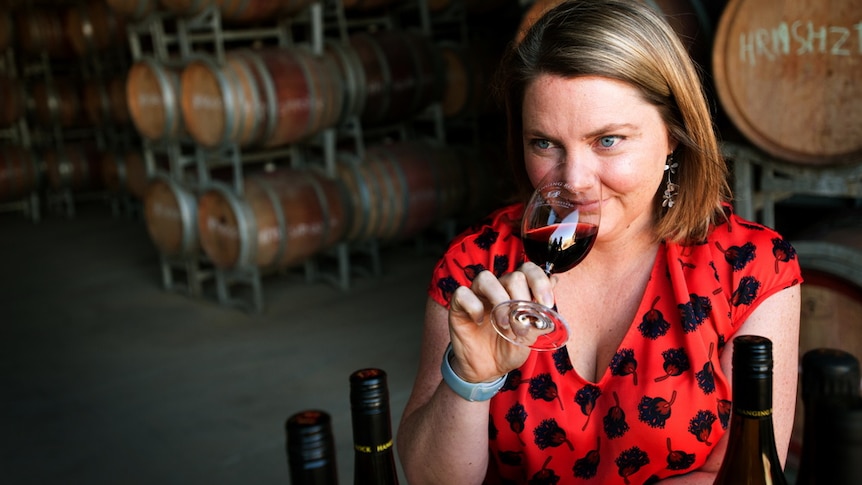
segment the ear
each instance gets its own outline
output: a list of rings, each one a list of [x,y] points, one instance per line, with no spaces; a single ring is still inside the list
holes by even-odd
[[[668,145],[669,151],[667,155],[669,156],[673,154],[678,146],[679,144],[678,140],[669,134],[668,135]]]

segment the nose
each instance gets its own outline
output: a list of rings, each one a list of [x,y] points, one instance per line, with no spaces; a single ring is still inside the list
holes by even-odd
[[[576,161],[568,160],[561,164],[560,168],[562,177],[572,189],[579,192],[593,189],[595,185],[600,183],[597,171],[595,166],[586,160],[580,159]]]

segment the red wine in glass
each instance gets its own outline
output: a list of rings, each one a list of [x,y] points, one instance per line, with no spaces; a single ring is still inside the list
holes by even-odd
[[[532,261],[540,264],[547,273],[567,271],[580,263],[592,247],[599,229],[594,223],[563,223],[529,229],[524,232],[523,244],[526,255]]]
[[[602,205],[601,182],[595,174],[588,177],[575,173],[578,169],[571,165],[561,164],[554,167],[542,180],[525,206],[521,230],[521,238],[527,259],[543,268],[548,275],[568,271],[581,262],[591,250],[597,237]],[[543,351],[558,349],[567,343],[569,330],[566,321],[557,311],[556,304],[551,309],[533,301],[511,300],[497,304],[491,311],[491,323],[500,336],[512,343]]]

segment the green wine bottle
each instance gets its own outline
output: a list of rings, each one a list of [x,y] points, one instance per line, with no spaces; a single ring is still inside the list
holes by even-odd
[[[782,469],[775,442],[772,413],[773,358],[771,341],[763,336],[744,335],[733,338],[732,371],[732,409],[728,443],[723,461],[715,480],[714,485],[786,485],[787,481]]]

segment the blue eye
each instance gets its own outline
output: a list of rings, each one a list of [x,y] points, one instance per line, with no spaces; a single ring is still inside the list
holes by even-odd
[[[551,147],[551,143],[546,139],[537,139],[534,143],[537,148],[543,149],[547,149]]]
[[[599,142],[601,146],[605,148],[609,148],[613,146],[617,140],[619,138],[615,136],[605,136],[600,138]]]

